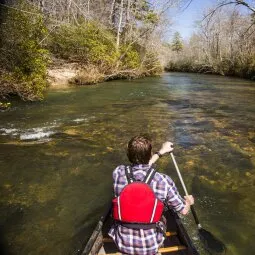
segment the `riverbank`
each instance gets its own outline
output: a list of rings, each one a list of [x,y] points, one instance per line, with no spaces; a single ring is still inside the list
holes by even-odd
[[[163,71],[163,69],[159,63],[155,59],[155,63],[150,63],[151,66],[141,65],[135,68],[127,68],[123,69],[116,64],[116,68],[106,69],[101,67],[101,66],[93,64],[86,64],[79,62],[74,62],[64,59],[62,59],[53,57],[49,62],[51,63],[47,68],[46,74],[44,80],[49,85],[44,87],[44,93],[49,87],[54,89],[65,88],[72,86],[91,85],[110,80],[133,79],[150,76],[156,76],[160,75]],[[39,98],[33,98],[33,93],[31,98],[26,96],[30,93],[29,92],[25,85],[21,88],[19,80],[12,76],[12,73],[8,73],[4,70],[0,71],[0,98],[4,101],[8,100],[14,95],[19,96],[22,100],[27,101],[35,101]],[[26,80],[21,83],[26,85]]]
[[[161,74],[163,70],[160,65],[151,68],[146,70],[143,68],[120,70],[119,71],[117,67],[107,72],[103,72],[99,67],[91,64],[89,65],[83,65],[76,62],[69,62],[62,59],[53,59],[47,70],[47,81],[50,88],[65,88],[70,86],[79,85],[77,86],[86,85],[91,85],[106,81],[113,80],[129,79],[133,79],[150,76],[157,76]]]
[[[61,59],[54,59],[50,62],[53,63],[48,67],[47,72],[47,81],[51,89],[65,88],[73,86],[91,85],[111,80],[134,79],[144,77],[157,76],[165,72],[190,73],[225,76],[228,77],[234,77],[246,79],[255,81],[255,75],[248,77],[241,77],[236,74],[230,73],[224,73],[217,70],[210,66],[201,65],[185,66],[169,65],[166,67],[157,66],[157,73],[152,73],[151,70],[142,70],[141,68],[126,70],[122,70],[112,69],[109,73],[105,73],[101,72],[97,66],[93,65],[89,65],[85,66],[76,62],[69,62],[65,60]]]
[[[1,53],[0,58],[0,98],[7,100],[13,96],[17,96],[24,101],[38,101],[43,100],[49,84],[53,87],[66,87],[70,84],[79,85],[94,84],[105,81],[119,79],[131,79],[155,75],[162,71],[157,55],[151,43],[154,42],[152,35],[157,26],[158,18],[152,15],[153,10],[148,9],[149,19],[145,18],[144,22],[139,19],[139,31],[144,26],[148,30],[140,36],[140,32],[132,25],[132,31],[127,30],[111,21],[99,20],[97,15],[89,18],[81,17],[77,20],[75,15],[67,16],[71,13],[62,13],[62,23],[56,25],[54,19],[54,13],[51,21],[46,22],[48,15],[34,5],[27,2],[19,1],[14,8],[7,5],[3,12],[3,20],[4,26],[0,26],[2,36],[0,42]],[[109,12],[104,14],[108,20]],[[105,11],[109,7],[105,2]],[[38,15],[30,16],[30,12]],[[59,15],[55,19],[60,20]]]
[[[49,87],[54,88],[58,88],[69,87],[70,85],[70,80],[77,76],[78,70],[78,65],[75,63],[67,63],[64,61],[54,61],[54,64],[51,64],[47,69],[47,81],[49,85]]]
[[[185,63],[175,63],[171,62],[163,69],[167,72],[191,73],[206,74],[210,74],[223,76],[240,78],[255,81],[255,68],[254,70],[238,72],[233,70],[223,70],[214,66],[210,65],[203,64]],[[245,69],[245,68],[246,67],[242,68]]]

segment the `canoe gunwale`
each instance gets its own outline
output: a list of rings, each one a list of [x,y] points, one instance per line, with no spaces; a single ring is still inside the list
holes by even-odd
[[[102,240],[103,240],[102,231],[103,226],[108,217],[110,216],[111,212],[111,203],[109,207],[108,205],[108,209],[106,210],[104,215],[102,216],[101,217],[94,230],[85,247],[80,255],[89,255],[90,253],[93,249],[95,244],[98,240],[99,237],[100,239],[100,235],[102,236]],[[96,254],[95,252],[94,254]]]
[[[190,254],[195,255],[199,255],[199,254],[187,232],[181,220],[177,214],[177,216],[178,218],[176,220],[178,236],[181,240],[186,245],[188,250]]]

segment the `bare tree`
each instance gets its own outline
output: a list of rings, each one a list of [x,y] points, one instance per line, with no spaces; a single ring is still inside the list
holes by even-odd
[[[254,60],[255,56],[255,29],[254,22],[249,14],[245,14],[233,6],[230,5],[219,8],[213,15],[209,16],[207,15],[212,13],[212,10],[207,11],[204,16],[205,17],[198,30],[191,38],[189,42],[185,46],[183,52],[178,56],[174,56],[175,62],[180,69],[185,66],[194,71],[201,72],[208,72],[241,76],[252,77],[255,72]]]
[[[255,13],[255,4],[254,2],[254,6],[252,6],[245,1],[239,0],[233,0],[231,1],[227,0],[223,0],[225,1],[220,1],[216,6],[215,8],[214,8],[208,13],[207,14],[204,18],[204,19],[212,17],[217,11],[223,7],[228,5],[232,5],[239,6],[239,5],[244,6],[249,9],[252,13]]]
[[[121,0],[120,4],[119,13],[119,20],[117,29],[117,33],[116,46],[116,47],[118,51],[120,40],[120,33],[122,24],[123,14],[124,9],[123,8],[123,4],[124,0]]]

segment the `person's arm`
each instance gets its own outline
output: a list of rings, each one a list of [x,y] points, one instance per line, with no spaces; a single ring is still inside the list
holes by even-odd
[[[169,176],[167,176],[168,188],[167,204],[177,212],[182,214],[185,215],[189,212],[190,208],[191,207],[189,206],[194,204],[194,199],[192,195],[187,196],[183,197],[186,199],[185,200],[181,197],[177,189],[175,184]]]
[[[122,174],[125,170],[124,171],[125,167],[124,165],[123,165],[119,165],[121,166],[116,167],[114,171],[113,172],[112,176],[113,178],[113,189],[114,195],[115,197],[119,196],[119,195],[121,191],[125,185],[126,184],[125,179],[125,178],[121,177],[124,175]]]
[[[151,158],[149,162],[149,165],[151,165],[155,163],[159,158],[159,157],[165,155],[163,154],[169,153],[173,151],[173,143],[172,143],[168,141],[164,143],[163,142],[161,149],[157,152],[160,154],[155,153]]]
[[[185,215],[189,212],[190,208],[190,206],[194,204],[194,197],[191,195],[187,195],[189,196],[184,196],[185,200],[185,204],[184,208],[180,213],[184,215]]]

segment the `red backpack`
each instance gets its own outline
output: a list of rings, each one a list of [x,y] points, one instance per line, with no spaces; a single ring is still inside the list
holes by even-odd
[[[160,219],[163,213],[164,205],[162,201],[158,199],[149,184],[152,180],[156,172],[154,169],[150,168],[148,172],[143,181],[137,181],[134,179],[132,171],[129,166],[125,168],[126,178],[127,176],[128,184],[124,187],[119,196],[113,199],[113,217],[118,223],[127,227],[138,229],[146,229],[153,228]]]

